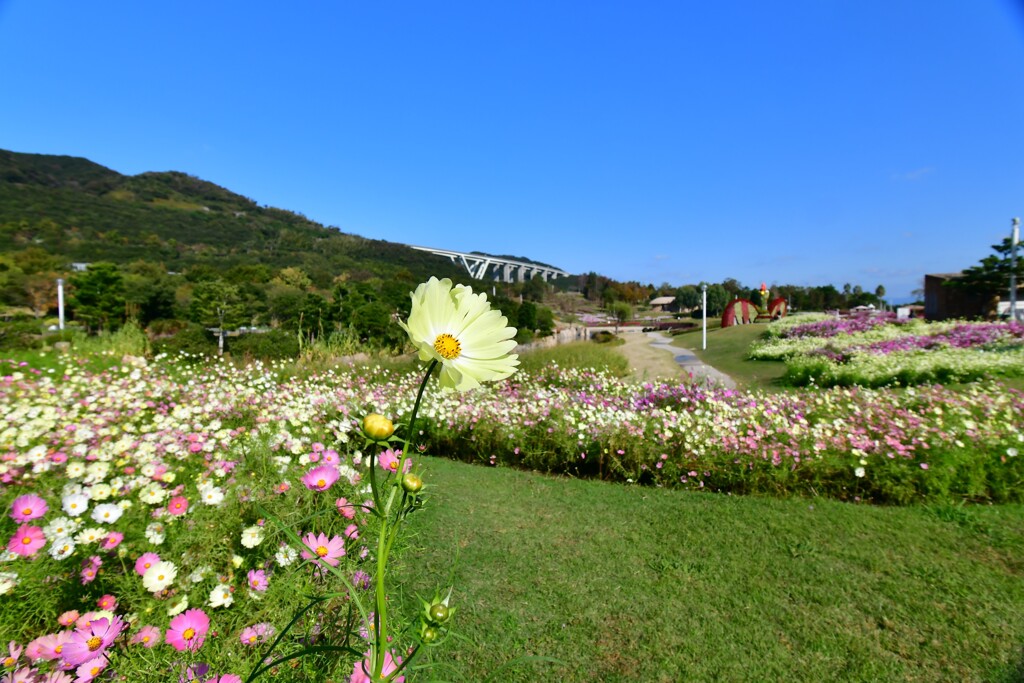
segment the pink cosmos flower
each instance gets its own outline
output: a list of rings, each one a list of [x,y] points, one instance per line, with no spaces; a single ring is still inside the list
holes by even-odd
[[[74,632],[72,631],[61,631],[56,633],[42,636],[30,642],[26,649],[26,654],[32,661],[45,660],[55,660],[60,658],[64,647],[71,642]]]
[[[89,559],[83,560],[80,574],[81,578],[81,583],[84,585],[92,582],[98,574],[98,570],[102,564],[102,560],[97,556],[91,556]]]
[[[268,585],[268,580],[264,570],[260,569],[261,570],[249,570],[247,576],[247,583],[250,589],[259,592],[267,591]]]
[[[202,645],[209,628],[209,618],[202,609],[190,609],[172,619],[168,628],[165,633],[165,642],[178,650],[198,650]]]
[[[148,552],[143,554],[136,560],[135,567],[135,571],[142,577],[150,567],[151,567],[162,560],[156,553]]]
[[[98,609],[112,612],[116,611],[117,605],[117,599],[112,595],[107,594],[99,598],[97,602]]]
[[[51,671],[51,672],[38,679],[38,683],[74,683],[74,679],[68,673],[60,671]]]
[[[71,610],[66,612],[65,612],[58,617],[58,622],[61,626],[68,627],[75,623],[81,614],[76,610]]]
[[[355,540],[359,538],[359,533],[358,528],[355,524],[351,524],[346,527],[343,534],[347,539]]]
[[[219,676],[215,676],[205,680],[203,683],[242,683],[242,680],[240,676],[235,674],[223,674]]]
[[[188,500],[182,496],[175,496],[168,502],[167,511],[173,516],[180,516],[186,513],[189,506]]]
[[[112,531],[107,536],[101,543],[101,547],[106,550],[112,550],[118,547],[123,540],[124,536],[122,532]]]
[[[106,657],[100,656],[91,659],[81,664],[76,670],[77,677],[74,683],[89,683],[102,673],[106,668],[108,664]]]
[[[16,641],[9,641],[9,654],[0,661],[0,665],[9,669],[14,667],[24,648],[18,645]]]
[[[7,545],[7,550],[18,555],[26,557],[30,557],[36,554],[45,544],[45,538],[41,528],[26,524],[22,524]]]
[[[324,452],[323,459],[325,464],[336,465],[340,463],[340,457],[336,450],[329,449]]]
[[[339,478],[339,471],[334,467],[330,465],[322,465],[312,469],[301,478],[303,483],[309,490],[323,491],[331,487]]]
[[[397,472],[402,453],[401,449],[396,451],[388,449],[379,454],[378,459],[378,463],[382,469],[391,472]],[[403,472],[408,472],[411,468],[412,464],[412,460],[407,458],[403,466]]]
[[[27,494],[16,498],[12,504],[12,510],[10,515],[16,522],[27,522],[45,515],[48,510],[48,504],[41,498],[33,494]]]
[[[37,680],[35,669],[28,667],[23,667],[11,672],[0,679],[4,683],[33,683]]]
[[[352,675],[349,680],[349,683],[373,683],[368,672],[371,672],[371,666],[370,653],[368,652],[364,661],[355,663]],[[383,677],[386,677],[395,671],[401,663],[401,658],[395,659],[390,651],[385,652],[384,664],[381,672]],[[398,676],[392,679],[393,683],[404,683],[405,679],[404,676]]]
[[[355,511],[354,506],[349,503],[346,498],[342,497],[336,500],[336,507],[341,515],[348,519],[353,519],[355,516]]]
[[[311,532],[302,540],[309,550],[301,552],[301,556],[305,559],[309,559],[319,564],[323,562],[336,567],[339,563],[339,558],[345,555],[345,541],[342,537],[334,536],[330,540],[322,533],[316,536]]]
[[[283,494],[290,490],[290,485],[288,481],[283,481],[275,487],[274,491],[278,494]]]
[[[78,666],[96,658],[105,659],[101,656],[114,641],[124,628],[124,622],[116,616],[111,619],[103,618],[90,621],[88,625],[75,631],[72,635],[71,641],[62,648],[61,657],[69,666]]]
[[[140,644],[147,648],[152,648],[160,642],[161,638],[161,633],[159,629],[150,625],[145,625],[130,639],[130,644]]]
[[[275,631],[272,625],[268,623],[262,622],[246,628],[242,632],[240,636],[240,641],[243,645],[252,646],[265,642],[274,635]]]

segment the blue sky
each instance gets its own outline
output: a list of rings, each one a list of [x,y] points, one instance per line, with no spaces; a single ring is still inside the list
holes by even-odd
[[[525,256],[575,272],[596,271],[619,280],[677,284],[735,278],[749,286],[771,283],[884,285],[894,301],[909,296],[927,272],[953,271],[978,263],[1024,210],[1024,11],[1011,0],[880,0],[587,2],[261,2],[0,0],[0,149],[82,156],[126,174],[165,170],[183,170],[254,199],[366,237],[444,248]]]

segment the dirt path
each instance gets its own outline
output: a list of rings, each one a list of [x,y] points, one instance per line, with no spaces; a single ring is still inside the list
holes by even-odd
[[[625,344],[616,348],[628,359],[632,368],[631,379],[645,381],[652,381],[656,379],[666,379],[677,380],[687,376],[681,366],[675,362],[673,354],[669,351],[651,346],[651,339],[644,333],[638,330],[620,331],[620,337],[625,340]]]
[[[731,388],[736,386],[732,379],[700,361],[692,351],[671,346],[671,337],[658,333],[645,333],[633,330],[619,333],[626,343],[618,348],[628,360],[632,368],[631,379],[643,381],[666,380],[677,380],[691,376],[703,381],[709,381]]]

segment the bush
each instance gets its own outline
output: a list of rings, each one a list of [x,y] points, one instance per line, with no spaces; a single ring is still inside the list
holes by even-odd
[[[153,353],[166,353],[172,355],[176,355],[183,352],[198,356],[215,355],[217,347],[216,341],[211,333],[198,324],[187,324],[187,326],[171,336],[159,339],[153,342]]]
[[[8,350],[25,349],[35,349],[42,346],[42,328],[40,322],[35,320],[20,320],[0,323],[0,349]]]
[[[276,329],[261,333],[251,333],[228,339],[228,349],[236,356],[245,356],[262,360],[291,359],[299,356],[300,348],[296,334]]]

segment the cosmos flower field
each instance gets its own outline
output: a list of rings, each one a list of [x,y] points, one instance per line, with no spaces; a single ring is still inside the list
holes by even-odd
[[[787,363],[787,379],[793,385],[840,386],[906,386],[933,383],[973,382],[983,378],[1024,376],[1024,324],[1017,322],[967,322],[963,321],[929,322],[920,319],[898,320],[891,314],[844,318],[823,315],[799,316],[769,326],[767,339],[753,346],[749,355],[753,360],[781,360]]]
[[[153,680],[154,666],[184,680],[239,682],[268,655],[269,648],[310,593],[338,590],[322,563],[341,569],[356,590],[369,589],[373,550],[362,543],[376,522],[365,510],[370,497],[357,423],[369,411],[400,421],[410,413],[419,376],[374,368],[338,368],[299,378],[272,364],[235,365],[159,356],[147,363],[125,363],[99,372],[74,359],[46,368],[9,361],[0,366],[0,535],[6,549],[0,560],[0,636],[11,643],[3,663],[9,680],[86,681],[116,675],[132,680]],[[418,445],[426,452],[469,462],[707,492],[823,495],[858,503],[1021,502],[1024,498],[1024,434],[1021,430],[1024,395],[992,381],[954,389],[931,385],[894,390],[853,387],[769,393],[708,389],[686,384],[634,384],[594,370],[552,367],[466,393],[425,392]],[[300,619],[276,652],[366,629],[340,591]],[[366,644],[347,642],[350,655],[337,674],[347,677]],[[305,551],[288,542],[285,525],[301,537]],[[325,666],[314,657],[287,666]],[[326,613],[347,615],[336,622],[319,618]]]

